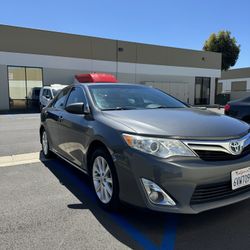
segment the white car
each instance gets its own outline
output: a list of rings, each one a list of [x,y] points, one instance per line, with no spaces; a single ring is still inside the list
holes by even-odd
[[[40,110],[42,110],[42,108],[46,107],[50,101],[51,100],[55,97],[58,92],[65,87],[67,86],[65,85],[57,84],[53,84],[49,86],[43,86],[45,87],[41,88],[39,98]]]

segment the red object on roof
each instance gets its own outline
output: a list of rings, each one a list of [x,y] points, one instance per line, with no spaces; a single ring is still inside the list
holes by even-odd
[[[77,82],[84,83],[117,83],[117,80],[114,75],[102,73],[91,73],[89,74],[83,74],[75,75],[75,78],[79,81]]]

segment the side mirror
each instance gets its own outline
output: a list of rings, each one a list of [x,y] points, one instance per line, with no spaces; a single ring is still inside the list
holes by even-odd
[[[73,104],[68,104],[70,105],[66,106],[65,110],[70,113],[77,114],[88,114],[90,113],[89,108],[84,106],[84,103],[71,103]]]

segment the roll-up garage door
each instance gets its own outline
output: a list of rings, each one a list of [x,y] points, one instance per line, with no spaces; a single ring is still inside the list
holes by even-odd
[[[145,82],[144,84],[160,89],[173,96],[180,100],[188,103],[190,98],[189,95],[189,84],[187,83],[175,83],[157,82]]]

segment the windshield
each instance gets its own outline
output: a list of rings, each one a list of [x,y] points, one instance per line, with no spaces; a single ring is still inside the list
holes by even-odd
[[[139,109],[147,109],[170,108],[183,108],[187,107],[186,105],[172,97],[159,90],[153,88],[133,85],[97,85],[89,86],[90,93],[97,107],[102,110],[116,110]]]

